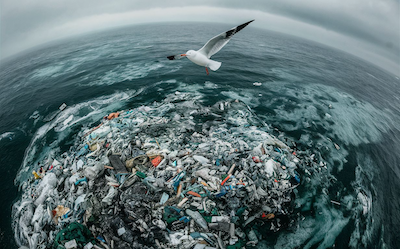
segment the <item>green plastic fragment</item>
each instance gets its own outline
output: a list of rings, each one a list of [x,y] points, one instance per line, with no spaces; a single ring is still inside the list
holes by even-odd
[[[171,217],[166,219],[167,224],[170,224],[179,219],[176,217]]]
[[[236,214],[237,216],[241,216],[247,208],[247,206],[243,207],[242,207],[237,210]]]
[[[207,223],[211,223],[212,219],[212,216],[203,216],[204,220],[205,219]]]
[[[96,244],[96,241],[91,232],[87,227],[77,222],[74,222],[70,224],[65,228],[58,233],[55,238],[53,243],[53,247],[54,249],[58,249],[65,248],[64,245],[67,242],[74,239],[77,243],[79,248],[81,248],[85,245],[90,242],[93,244]]]
[[[219,213],[217,208],[214,208],[211,212],[212,215],[217,216],[219,215]]]
[[[88,220],[90,222],[95,222],[96,220],[96,219],[92,214]]]
[[[137,176],[143,179],[147,177],[147,175],[145,173],[138,171],[136,173]]]

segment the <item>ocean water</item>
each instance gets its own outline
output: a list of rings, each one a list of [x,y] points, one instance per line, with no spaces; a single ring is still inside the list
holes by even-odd
[[[214,25],[194,23],[179,24],[174,23],[133,26],[76,37],[42,46],[1,62],[0,67],[0,164],[2,175],[1,193],[0,244],[6,248],[16,248],[11,219],[12,204],[19,199],[18,186],[28,179],[37,162],[47,156],[67,151],[76,138],[76,134],[82,127],[95,125],[104,115],[117,110],[133,108],[163,100],[167,95],[177,91],[195,93],[206,107],[222,100],[239,99],[248,105],[261,121],[269,126],[272,133],[312,157],[311,161],[321,163],[320,167],[300,170],[302,183],[297,192],[295,212],[290,217],[293,221],[289,227],[271,235],[258,247],[273,248],[400,248],[400,129],[400,78],[353,56],[316,43],[291,36],[248,27],[236,35],[213,59],[222,62],[221,68],[207,76],[205,70],[187,60],[168,61],[166,56],[200,48],[208,39],[231,27],[219,24]],[[69,107],[60,113],[58,108],[64,101]],[[330,200],[339,201],[341,205],[334,204]]]

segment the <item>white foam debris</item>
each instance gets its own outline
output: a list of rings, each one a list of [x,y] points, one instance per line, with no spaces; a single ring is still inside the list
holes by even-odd
[[[63,111],[67,106],[67,104],[66,103],[62,103],[59,108],[60,111]]]
[[[359,200],[362,205],[363,215],[365,215],[370,211],[372,204],[372,199],[368,197],[365,193],[359,192],[357,195],[357,199]]]
[[[15,134],[12,132],[6,132],[0,135],[0,142],[2,139],[6,139],[7,138],[11,140],[13,135]]]

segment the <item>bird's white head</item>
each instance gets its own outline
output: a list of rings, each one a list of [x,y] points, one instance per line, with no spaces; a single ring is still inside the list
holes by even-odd
[[[192,57],[194,57],[196,53],[194,50],[188,50],[186,53],[181,55],[181,56],[185,56],[189,58]]]

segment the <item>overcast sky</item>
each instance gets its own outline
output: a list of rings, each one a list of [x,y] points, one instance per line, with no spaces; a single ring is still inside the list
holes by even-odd
[[[400,0],[256,0],[252,1],[234,0],[217,1],[213,0],[192,1],[176,0],[150,0],[146,1],[128,0],[0,0],[0,58],[2,59],[37,45],[50,41],[92,31],[133,24],[172,21],[184,21],[217,22],[230,24],[234,26],[248,20],[256,19],[252,26],[294,35],[325,44],[346,51],[371,62],[395,74],[400,76]]]

